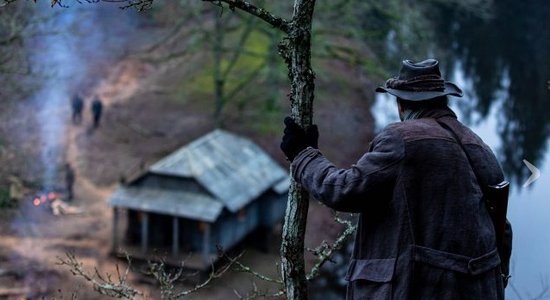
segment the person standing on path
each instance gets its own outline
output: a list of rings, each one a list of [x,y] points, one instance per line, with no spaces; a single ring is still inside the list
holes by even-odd
[[[75,94],[71,100],[72,117],[72,121],[74,125],[80,124],[82,120],[82,112],[84,104],[83,100],[81,96],[77,94]]]
[[[67,199],[68,201],[72,201],[74,196],[73,192],[73,188],[75,180],[75,173],[70,163],[66,163],[65,168],[65,181],[67,193]]]

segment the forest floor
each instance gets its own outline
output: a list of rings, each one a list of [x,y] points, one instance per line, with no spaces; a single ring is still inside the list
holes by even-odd
[[[67,113],[65,123],[63,161],[71,163],[76,172],[75,199],[71,204],[83,210],[83,214],[53,216],[49,210],[22,203],[17,209],[0,209],[0,299],[45,298],[52,299],[101,299],[88,282],[71,274],[66,266],[59,266],[59,258],[69,252],[73,253],[90,274],[96,268],[102,273],[116,274],[116,266],[126,267],[125,260],[111,256],[111,224],[112,212],[106,202],[119,180],[140,171],[158,159],[213,128],[210,111],[199,101],[177,102],[177,95],[167,93],[176,83],[173,78],[180,78],[185,70],[155,68],[132,60],[125,60],[111,67],[104,80],[95,86],[91,94],[98,94],[104,101],[105,111],[101,126],[96,131],[89,128],[90,120],[86,110],[82,124],[73,126]],[[366,101],[355,90],[343,95],[336,86],[332,92],[327,93],[351,98],[346,101],[320,101],[316,108],[317,120],[330,122],[319,122],[321,134],[321,147],[341,165],[348,165],[368,148],[368,142],[372,137],[372,118],[369,112],[371,101]],[[273,286],[262,282],[249,274],[232,271],[189,299],[235,299],[234,289],[245,295],[256,283],[258,288],[275,290]],[[312,200],[310,207],[306,243],[306,247],[314,248],[324,240],[332,241],[343,228],[334,222],[332,211]],[[277,268],[280,228],[274,230],[274,238],[268,254],[251,249],[247,251],[242,261],[259,272],[277,277]],[[279,133],[256,134],[237,121],[228,125],[229,129],[250,136],[283,165],[287,166],[278,148]],[[159,288],[151,280],[133,269],[129,277],[129,283],[146,294],[141,298],[160,299]],[[17,120],[32,119],[33,109],[18,109]],[[28,129],[23,137],[29,141],[37,140],[36,131]],[[8,159],[11,155],[0,155],[0,160]],[[183,284],[177,288],[188,288],[193,285]],[[308,255],[308,265],[315,259]],[[354,145],[342,148],[336,145]],[[280,120],[285,115],[281,111]]]

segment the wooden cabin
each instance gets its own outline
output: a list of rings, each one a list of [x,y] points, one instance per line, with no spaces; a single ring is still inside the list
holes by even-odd
[[[170,249],[169,254],[175,258],[192,254],[188,266],[200,269],[208,268],[216,257],[218,246],[226,250],[230,249],[250,234],[259,230],[269,230],[282,219],[285,211],[289,180],[288,173],[254,143],[249,139],[217,129],[179,149],[151,166],[140,176],[118,187],[108,201],[113,208],[113,251],[118,252],[126,252],[132,255],[139,254],[144,258],[152,254],[155,249]]]

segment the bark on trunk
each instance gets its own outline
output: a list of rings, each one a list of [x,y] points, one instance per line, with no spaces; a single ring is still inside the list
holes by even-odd
[[[313,113],[312,107],[314,95],[314,74],[311,67],[311,26],[315,0],[295,0],[293,17],[288,38],[280,51],[289,67],[289,75],[291,82],[291,116],[301,127],[311,126]],[[304,261],[304,239],[309,202],[308,193],[298,184],[293,179],[290,188],[283,228],[281,251],[281,262],[283,282],[286,290],[287,299],[298,299],[303,300],[308,298]]]

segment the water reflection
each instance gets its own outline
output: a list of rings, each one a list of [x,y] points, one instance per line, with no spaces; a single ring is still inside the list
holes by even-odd
[[[550,123],[550,116],[547,111],[550,95],[547,82],[550,78],[550,22],[546,19],[550,14],[550,1],[495,1],[491,19],[485,20],[472,16],[458,14],[450,8],[439,8],[436,44],[441,48],[454,45],[443,59],[449,62],[447,70],[465,89],[466,101],[458,102],[456,106],[462,120],[469,124],[496,152],[507,177],[515,183],[510,200],[508,217],[512,222],[514,230],[514,243],[512,261],[512,278],[510,287],[506,292],[509,299],[534,299],[548,297],[550,260],[546,258],[550,250],[550,235],[546,229],[550,227],[548,216],[550,205],[547,200],[548,188],[544,185],[548,180],[549,167],[543,162],[547,154]],[[541,169],[542,176],[526,190],[520,187],[530,174],[522,159],[526,159]]]
[[[497,131],[501,141],[497,151],[505,173],[518,184],[530,175],[522,162],[524,158],[537,165],[541,162],[547,149],[546,142],[550,133],[550,116],[547,111],[548,102],[550,95],[547,82],[550,78],[550,22],[546,19],[550,14],[550,1],[518,1],[504,0],[494,2],[491,19],[484,19],[470,15],[461,14],[446,5],[438,8],[439,13],[435,15],[437,27],[435,43],[443,50],[453,45],[444,60],[456,63],[447,65],[447,73],[456,68],[459,61],[465,77],[472,81],[471,107],[463,112],[467,116],[474,110],[483,118],[488,117],[491,107],[497,106],[500,112],[497,121]]]

